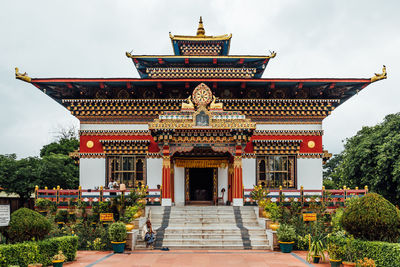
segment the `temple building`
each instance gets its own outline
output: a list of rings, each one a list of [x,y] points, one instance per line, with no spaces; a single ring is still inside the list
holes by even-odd
[[[323,134],[322,121],[338,106],[373,82],[386,78],[386,69],[370,78],[261,78],[271,58],[275,58],[276,53],[258,56],[230,55],[229,51],[232,35],[207,36],[201,19],[195,36],[170,35],[174,55],[142,55],[126,54],[138,71],[140,78],[32,78],[16,69],[16,78],[29,82],[69,110],[80,122],[80,148],[79,152],[80,184],[84,189],[107,186],[111,179],[124,184],[128,188],[140,185],[148,185],[150,189],[162,188],[161,202],[163,206],[198,204],[214,204],[218,196],[238,207],[245,203],[244,191],[259,183],[270,188],[317,189],[322,188],[322,163],[328,152],[323,150],[322,138]]]

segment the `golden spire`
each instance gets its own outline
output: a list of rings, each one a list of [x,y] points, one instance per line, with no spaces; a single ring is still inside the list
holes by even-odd
[[[204,36],[205,34],[205,30],[203,26],[202,17],[200,16],[199,26],[198,27],[197,32],[197,36]]]

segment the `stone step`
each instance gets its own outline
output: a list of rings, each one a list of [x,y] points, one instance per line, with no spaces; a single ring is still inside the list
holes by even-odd
[[[197,229],[183,228],[166,228],[165,230],[165,234],[202,234],[223,235],[227,235],[225,234],[232,235],[236,235],[234,234],[240,235],[241,233],[240,229],[201,229],[195,228]],[[265,230],[261,229],[255,230],[256,229],[252,230],[248,230],[249,235],[265,235]]]
[[[239,239],[241,240],[242,238],[240,234],[219,234],[221,235],[215,234],[203,233],[199,234],[185,233],[187,234],[178,233],[180,234],[174,233],[175,234],[167,233],[165,234],[164,235],[164,239],[170,239],[168,240],[177,239],[205,239],[209,240],[224,239],[224,240]],[[249,235],[251,239],[255,239],[253,240],[260,239],[266,239],[266,235],[264,234],[256,234],[254,235]]]
[[[163,240],[163,247],[168,247],[171,249],[243,249],[242,231],[237,225],[237,219],[235,213],[235,209],[231,206],[184,206],[182,207],[171,207],[168,216],[168,227],[164,229]],[[269,249],[269,246],[265,230],[259,224],[254,207],[240,207],[240,217],[243,227],[247,229],[252,249]],[[151,207],[150,211],[153,228],[156,232],[163,222],[165,207]],[[145,242],[138,240],[136,249],[145,248]]]
[[[188,245],[195,244],[199,244],[206,245],[211,244],[218,245],[216,244],[222,245],[243,244],[243,240],[241,238],[233,239],[222,239],[218,240],[202,239],[165,239],[164,237],[163,244],[164,245],[169,245],[171,246],[179,244],[184,244]],[[251,245],[268,245],[268,241],[264,238],[265,239],[250,239],[251,243]]]

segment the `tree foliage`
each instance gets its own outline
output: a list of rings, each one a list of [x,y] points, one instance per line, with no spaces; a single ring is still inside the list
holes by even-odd
[[[50,143],[50,144],[43,146],[43,147],[40,152],[40,157],[49,156],[53,154],[58,154],[67,155],[75,150],[79,147],[79,143],[78,139],[74,138],[63,138],[59,140],[60,141]]]
[[[29,199],[34,190],[34,186],[38,183],[39,179],[39,169],[40,159],[35,157],[28,157],[17,161],[15,153],[10,155],[0,155],[0,185],[6,192],[11,193],[18,193],[23,203],[24,202]]]
[[[387,115],[383,122],[373,127],[364,127],[354,136],[346,140],[344,151],[337,157],[332,158],[340,161],[330,165],[337,165],[328,175],[338,186],[359,187],[369,186],[371,190],[380,194],[393,203],[400,204],[400,113]]]
[[[79,142],[77,138],[72,135],[73,131],[62,131],[60,139],[45,146],[41,149],[40,154],[41,158],[33,157],[24,158],[18,160],[15,154],[5,155],[0,155],[0,185],[7,193],[18,193],[23,203],[26,202],[34,191],[35,184],[42,188],[46,186],[52,188],[59,185],[63,188],[77,188],[79,183],[79,167],[75,164],[73,159],[69,157],[69,153],[74,151],[79,148]]]

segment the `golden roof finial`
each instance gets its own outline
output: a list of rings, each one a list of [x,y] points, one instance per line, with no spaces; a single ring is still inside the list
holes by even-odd
[[[203,25],[202,16],[200,16],[199,26],[198,27],[197,32],[197,36],[204,36],[205,34],[205,30]]]

